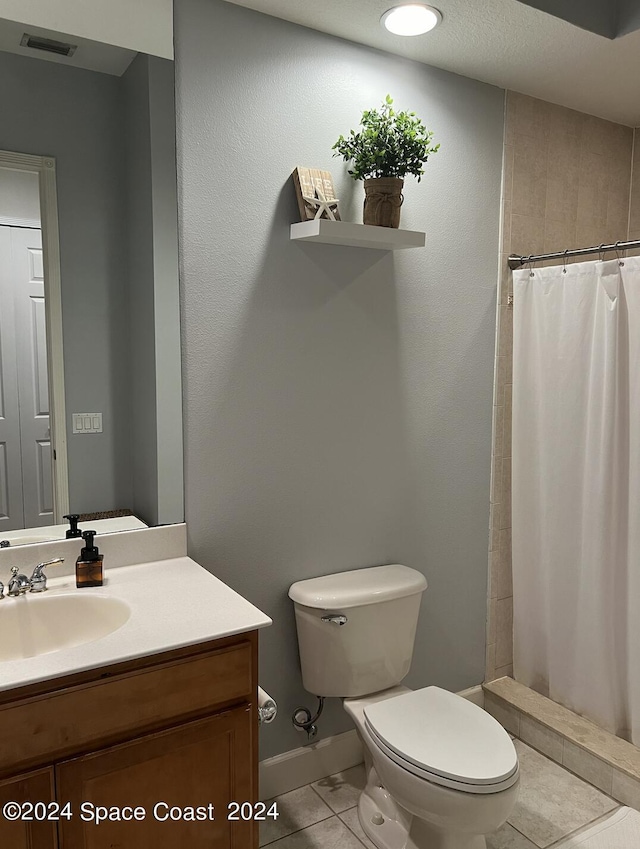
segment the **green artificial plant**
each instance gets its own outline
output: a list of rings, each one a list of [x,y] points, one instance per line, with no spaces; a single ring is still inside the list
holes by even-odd
[[[360,131],[351,130],[347,138],[341,135],[333,147],[336,156],[341,156],[353,165],[347,172],[356,180],[390,177],[403,179],[407,174],[416,176],[419,183],[429,156],[439,150],[440,144],[432,145],[433,133],[426,128],[415,112],[397,112],[392,108],[393,100],[388,94],[380,109],[366,110],[362,114]]]

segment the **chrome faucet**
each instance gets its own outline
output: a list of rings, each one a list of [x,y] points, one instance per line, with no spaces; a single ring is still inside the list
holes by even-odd
[[[65,562],[63,558],[57,558],[38,564],[34,569],[33,573],[30,580],[30,592],[36,593],[45,591],[47,588],[47,577],[43,570],[48,566]]]
[[[31,578],[19,573],[18,567],[12,567],[11,572],[11,578],[8,585],[7,595],[11,597],[17,597],[29,592],[39,593],[47,590],[47,577],[43,570],[48,566],[64,562],[64,558],[58,558],[38,564],[34,569]],[[0,582],[0,600],[4,597],[4,587]]]
[[[11,570],[11,578],[8,585],[8,596],[13,597],[19,596],[27,592],[30,588],[30,582],[26,575],[19,574],[19,568],[14,566]]]

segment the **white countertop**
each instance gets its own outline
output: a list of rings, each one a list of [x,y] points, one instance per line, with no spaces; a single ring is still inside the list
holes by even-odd
[[[106,569],[104,587],[77,590],[74,576],[49,577],[47,596],[88,593],[120,599],[130,606],[131,614],[127,622],[108,636],[80,645],[33,657],[0,662],[0,690],[5,690],[176,649],[261,628],[271,624],[271,619],[229,587],[188,557],[172,559]],[[0,621],[5,605],[30,604],[29,594],[21,598],[6,598],[0,602]]]

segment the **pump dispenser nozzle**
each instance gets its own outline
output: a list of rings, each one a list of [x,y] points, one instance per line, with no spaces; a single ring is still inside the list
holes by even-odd
[[[85,545],[81,551],[81,559],[86,562],[92,562],[98,559],[99,555],[99,551],[97,546],[94,546],[94,537],[96,536],[97,532],[93,530],[87,530],[81,533],[83,540],[85,540]]]
[[[82,534],[81,530],[78,528],[79,514],[68,514],[63,517],[69,521],[70,527],[66,532],[66,539],[75,538],[80,538]]]

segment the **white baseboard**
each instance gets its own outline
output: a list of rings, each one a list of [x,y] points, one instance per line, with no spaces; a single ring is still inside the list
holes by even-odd
[[[315,744],[295,749],[262,761],[259,766],[260,796],[261,800],[267,800],[362,763],[364,759],[362,745],[354,729],[322,740]],[[479,706],[484,707],[484,693],[481,685],[477,685],[457,694]]]
[[[266,800],[319,780],[327,776],[360,764],[364,759],[362,746],[355,730],[351,730],[322,740],[317,743],[286,752],[260,762],[260,798]]]
[[[458,695],[472,702],[478,706],[484,709],[484,692],[481,684],[459,692]]]

